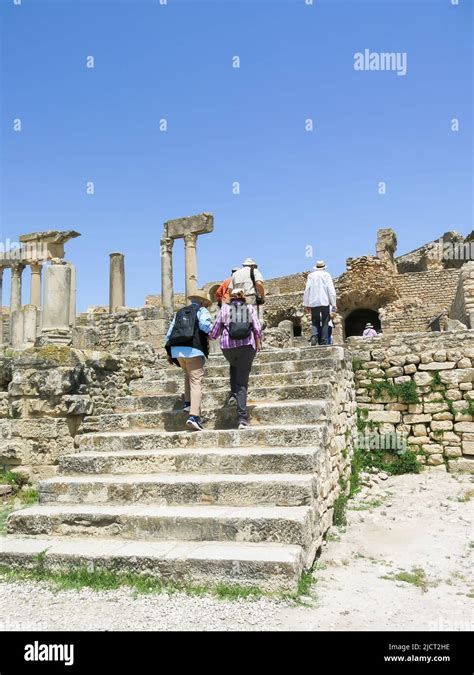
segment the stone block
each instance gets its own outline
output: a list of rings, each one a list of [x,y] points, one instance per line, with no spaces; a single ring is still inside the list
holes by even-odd
[[[465,358],[463,358],[457,361],[457,367],[462,369],[467,368],[471,368],[472,362],[471,364],[471,359]]]
[[[448,406],[445,402],[439,403],[423,403],[424,413],[438,413],[448,411]]]
[[[416,385],[421,386],[425,386],[430,384],[432,380],[432,376],[427,372],[418,372],[413,375],[414,382],[415,380]]]
[[[368,412],[368,419],[375,422],[396,424],[401,421],[401,413],[398,411],[372,411],[374,410]]]
[[[462,444],[462,454],[465,455],[470,455],[474,456],[474,442],[470,441],[464,441],[463,439]]]
[[[402,376],[404,373],[404,369],[401,367],[392,367],[388,369],[387,369],[386,373],[387,377],[395,377]]]
[[[474,433],[474,422],[458,422],[454,424],[454,428],[455,432],[460,433]]]
[[[434,431],[451,431],[453,428],[453,422],[451,421],[432,421],[430,425],[433,432]]]
[[[432,419],[430,414],[406,414],[403,419],[404,423],[408,424],[429,423]]]
[[[404,376],[399,376],[394,378],[395,385],[396,384],[402,384],[410,382],[412,378],[409,376],[408,376],[402,375]]]
[[[454,369],[456,364],[451,362],[439,362],[433,361],[435,362],[423,363],[419,365],[419,371],[432,371],[449,370]]]
[[[440,379],[442,383],[448,385],[448,387],[454,388],[462,383],[472,382],[474,379],[474,368],[463,369],[459,369],[459,368],[454,370],[441,372],[440,375]]]
[[[456,457],[461,457],[462,455],[461,447],[459,446],[446,446],[444,449],[444,453],[446,456],[451,458]]]
[[[438,453],[440,454],[430,454],[430,455],[427,460],[427,464],[433,466],[438,466],[443,464],[444,462],[442,453]]]
[[[442,412],[438,413],[434,413],[432,417],[434,421],[440,421],[453,420],[453,415],[449,412]]]
[[[443,446],[439,444],[429,443],[430,444],[426,444],[422,445],[422,449],[428,454],[440,454],[442,455],[443,450]]]

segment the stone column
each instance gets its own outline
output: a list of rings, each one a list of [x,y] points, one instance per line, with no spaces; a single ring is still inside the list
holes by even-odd
[[[197,234],[193,233],[189,233],[184,236],[185,248],[185,271],[186,293],[186,297],[187,297],[198,289],[197,276],[197,259],[196,250]]]
[[[172,238],[164,236],[161,240],[161,274],[162,296],[162,304],[165,309],[172,311],[174,303],[173,282],[173,276],[172,253],[174,241]]]
[[[13,349],[18,350],[23,347],[23,313],[21,309],[19,310],[14,310],[10,312],[10,323],[11,345]]]
[[[125,278],[124,255],[120,253],[110,253],[110,260],[109,293],[109,309],[110,313],[114,312],[119,307],[125,306]]]
[[[3,310],[2,312],[3,306],[3,276],[4,268],[0,267],[0,345],[2,345],[4,341],[3,338]]]
[[[76,320],[76,298],[77,290],[76,271],[76,267],[71,263],[67,263],[71,270],[71,284],[70,299],[69,318],[69,322],[70,326],[74,327]]]
[[[21,309],[22,299],[22,274],[24,267],[24,265],[20,263],[13,263],[11,267],[11,289],[10,310],[11,312],[16,311]]]
[[[44,282],[44,294],[42,320],[42,333],[48,333],[69,334],[70,321],[69,323],[70,306],[71,284],[71,266],[63,264],[53,264],[45,267]]]
[[[34,262],[30,264],[31,275],[30,294],[30,304],[36,307],[41,307],[41,278],[42,264],[39,262]]]
[[[29,305],[25,305],[22,310],[23,320],[23,347],[34,347],[37,335],[37,316],[38,310],[37,306],[31,304]]]

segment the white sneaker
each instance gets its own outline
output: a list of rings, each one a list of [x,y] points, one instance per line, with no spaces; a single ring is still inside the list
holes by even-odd
[[[246,429],[250,428],[250,423],[246,421],[240,421],[238,427],[239,430]]]

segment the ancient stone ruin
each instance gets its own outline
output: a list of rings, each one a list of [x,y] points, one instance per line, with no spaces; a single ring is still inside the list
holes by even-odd
[[[0,469],[14,471],[39,489],[39,503],[10,513],[7,536],[0,539],[0,563],[14,567],[34,568],[40,553],[46,569],[67,569],[74,566],[151,574],[168,580],[249,585],[268,590],[295,591],[302,571],[310,566],[332,521],[335,501],[347,489],[352,458],[362,430],[377,428],[379,435],[396,435],[427,468],[445,465],[449,471],[474,471],[474,263],[438,255],[440,247],[471,244],[454,232],[411,253],[396,258],[396,234],[390,229],[379,230],[375,254],[347,259],[347,269],[336,281],[338,304],[334,346],[320,349],[308,347],[309,328],[301,303],[308,270],[267,281],[265,348],[252,369],[249,398],[252,427],[237,431],[232,412],[225,404],[228,388],[228,368],[218,348],[213,351],[206,369],[204,404],[205,431],[195,434],[182,430],[185,413],[181,411],[182,379],[180,371],[167,363],[162,345],[172,311],[184,303],[186,298],[173,292],[172,251],[174,239],[185,239],[186,295],[198,288],[196,237],[213,231],[213,216],[206,213],[165,222],[161,244],[162,296],[149,296],[142,308],[127,308],[124,253],[110,253],[109,305],[76,315],[74,267],[64,259],[64,245],[79,233],[51,231],[22,236],[23,249],[5,252],[0,265],[0,276],[7,267],[12,275],[10,307],[2,311],[0,370]],[[30,304],[21,306],[21,274],[27,264],[32,271]],[[365,322],[371,321],[382,333],[370,339],[360,337]],[[213,293],[219,280],[207,280],[203,287]]]

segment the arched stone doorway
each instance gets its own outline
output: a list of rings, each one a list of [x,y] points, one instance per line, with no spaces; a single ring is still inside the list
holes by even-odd
[[[344,330],[345,338],[352,336],[362,336],[363,331],[367,323],[372,323],[376,331],[379,332],[381,328],[381,323],[379,317],[378,312],[370,309],[356,309],[348,314],[344,323]]]

